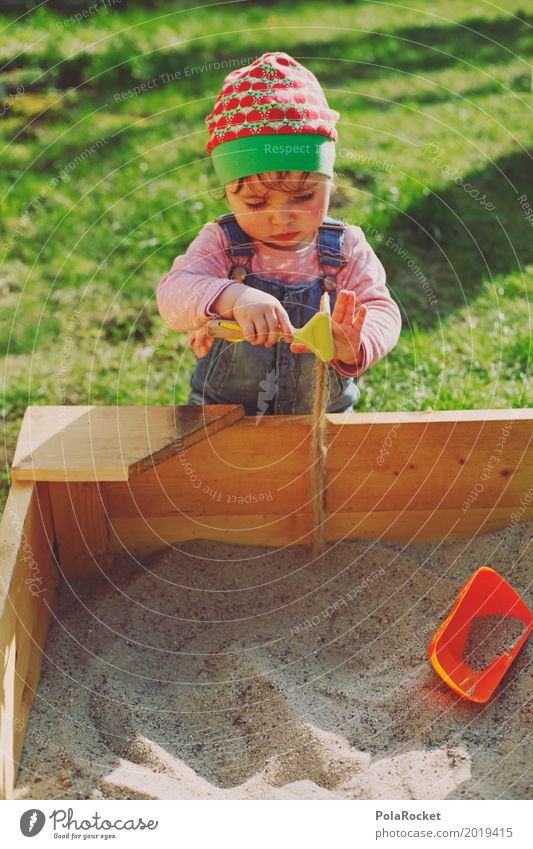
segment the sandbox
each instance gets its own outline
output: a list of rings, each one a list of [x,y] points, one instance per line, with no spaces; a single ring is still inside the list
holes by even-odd
[[[12,485],[1,526],[1,573],[0,636],[4,661],[1,701],[1,794],[9,799],[13,793],[31,704],[38,687],[42,658],[59,583],[107,577],[118,554],[143,561],[174,544],[198,540],[235,546],[255,546],[281,550],[295,546],[312,553],[317,534],[315,499],[324,501],[322,534],[328,544],[368,540],[395,545],[468,539],[521,525],[533,517],[531,440],[533,409],[327,415],[326,493],[313,493],[312,418],[305,416],[246,417],[239,406],[179,407],[40,407],[27,408],[12,467]],[[291,624],[295,637],[312,633],[305,618]],[[185,787],[194,777],[185,774],[180,780]]]

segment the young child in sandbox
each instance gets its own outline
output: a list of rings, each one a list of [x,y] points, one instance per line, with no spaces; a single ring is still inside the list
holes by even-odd
[[[243,404],[247,415],[310,413],[313,408],[316,358],[309,348],[293,341],[293,328],[302,328],[320,308],[323,291],[329,293],[334,356],[325,370],[330,382],[325,399],[328,412],[349,412],[361,396],[356,378],[395,347],[401,328],[400,313],[387,288],[384,268],[365,238],[362,229],[327,216],[332,184],[339,113],[329,108],[321,86],[314,75],[286,53],[266,53],[248,66],[230,72],[211,112],[206,119],[211,137],[207,147],[232,212],[204,226],[184,255],[178,256],[159,284],[156,297],[162,319],[175,331],[190,331],[190,342],[198,358],[191,380],[190,404]],[[245,341],[239,344],[209,335],[208,322],[214,318],[231,319],[241,327]]]

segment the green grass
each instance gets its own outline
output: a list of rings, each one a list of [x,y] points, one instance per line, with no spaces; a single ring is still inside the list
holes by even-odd
[[[318,74],[330,102],[340,113],[336,190],[330,212],[362,226],[386,267],[390,288],[402,311],[403,331],[396,349],[361,378],[361,410],[448,409],[529,406],[531,402],[530,352],[533,233],[517,198],[526,192],[533,207],[533,133],[530,79],[533,56],[533,3],[529,0],[496,4],[420,0],[413,8],[378,2],[322,4],[296,1],[290,4],[237,3],[187,11],[186,4],[105,9],[80,24],[64,24],[73,11],[55,12],[44,6],[15,23],[5,14],[0,20],[0,170],[0,343],[5,366],[1,410],[5,426],[1,497],[5,499],[9,465],[21,419],[27,404],[170,404],[186,402],[193,359],[185,334],[175,334],[162,324],[155,302],[155,284],[205,223],[227,209],[217,197],[214,172],[205,151],[204,119],[228,70],[214,65],[280,48],[292,54]],[[121,99],[120,94],[153,79],[158,83],[149,92]],[[478,194],[476,199],[456,183],[459,176]],[[182,75],[166,85],[160,74]]]

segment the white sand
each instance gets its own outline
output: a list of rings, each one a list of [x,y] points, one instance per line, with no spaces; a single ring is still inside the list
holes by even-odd
[[[533,724],[530,640],[487,706],[462,701],[437,678],[425,656],[429,639],[449,609],[462,582],[484,563],[500,571],[530,601],[533,522],[468,541],[404,546],[362,541],[329,545],[324,555],[315,561],[303,547],[281,551],[216,544],[205,541],[188,542],[139,564],[125,555],[117,560],[109,580],[62,585],[48,642],[41,684],[32,710],[16,792],[18,798],[161,798],[370,798],[375,799],[532,798]]]
[[[471,669],[477,672],[481,672],[503,655],[511,652],[527,630],[526,623],[522,620],[508,615],[487,615],[476,617],[472,623],[468,633],[464,651],[464,658]]]

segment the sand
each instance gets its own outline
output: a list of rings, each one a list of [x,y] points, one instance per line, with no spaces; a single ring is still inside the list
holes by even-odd
[[[464,653],[465,660],[474,671],[481,672],[503,655],[511,652],[526,630],[526,624],[521,620],[511,616],[497,615],[487,615],[477,617],[473,620],[468,633]]]
[[[405,546],[368,541],[330,543],[322,556],[314,559],[304,547],[275,551],[191,540],[139,563],[125,554],[117,558],[108,580],[62,584],[48,641],[41,683],[30,716],[16,792],[17,798],[48,799],[154,798],[451,799],[532,798],[533,712],[530,639],[488,705],[478,705],[461,699],[441,682],[425,657],[428,642],[450,607],[462,582],[478,567],[487,563],[502,573],[530,602],[532,522],[469,540]]]

